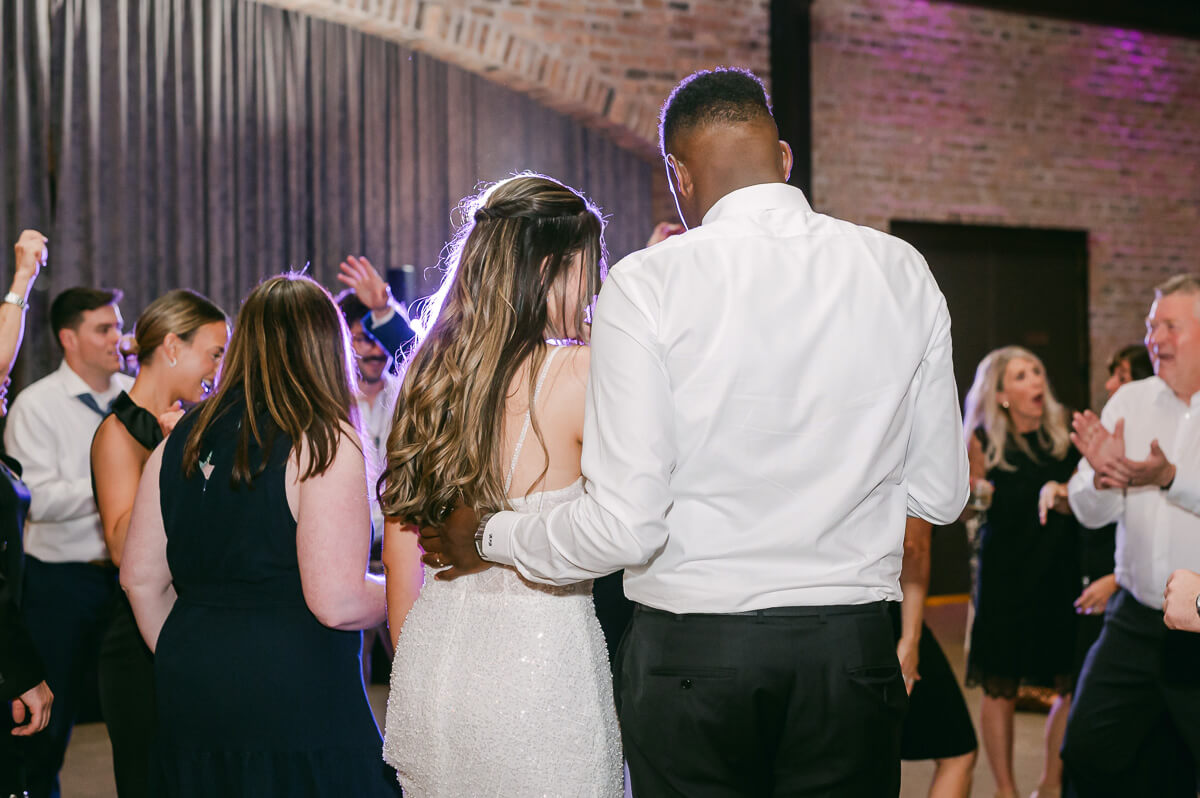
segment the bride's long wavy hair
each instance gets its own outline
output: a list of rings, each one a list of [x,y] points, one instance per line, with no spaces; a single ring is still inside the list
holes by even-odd
[[[393,425],[387,444],[387,464],[377,486],[382,512],[409,524],[440,523],[459,501],[488,512],[506,507],[501,456],[505,404],[514,380],[526,361],[531,411],[534,382],[546,355],[546,339],[585,339],[586,313],[605,275],[604,222],[599,209],[578,192],[543,175],[521,174],[495,184],[461,203],[462,223],[447,251],[444,281],[423,314],[424,335],[409,358]],[[544,451],[545,445],[536,415],[531,412],[533,430]],[[549,300],[555,294],[560,312],[552,319]],[[579,255],[582,269],[576,282],[572,264]]]

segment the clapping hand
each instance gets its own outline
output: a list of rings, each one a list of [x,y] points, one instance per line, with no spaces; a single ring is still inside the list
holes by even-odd
[[[1099,489],[1128,487],[1129,474],[1127,468],[1121,463],[1125,460],[1124,419],[1118,419],[1111,434],[1103,425],[1097,416],[1091,410],[1080,413],[1075,413],[1072,420],[1073,431],[1070,436],[1072,442],[1095,471],[1094,485]]]
[[[1174,480],[1176,470],[1174,465],[1170,463],[1161,449],[1157,439],[1151,441],[1149,456],[1144,461],[1134,461],[1123,457],[1120,462],[1120,466],[1124,473],[1127,487],[1137,487],[1149,485],[1155,485],[1165,488]]]
[[[388,285],[366,257],[349,256],[339,266],[340,272],[337,276],[338,280],[351,288],[362,303],[371,311],[383,311],[388,307],[391,297]]]
[[[479,524],[479,517],[473,509],[460,504],[450,513],[443,525],[420,527],[419,540],[423,552],[422,561],[431,567],[444,569],[437,572],[435,578],[442,581],[451,581],[459,577],[485,570],[492,565],[481,558],[476,548],[474,536]]]

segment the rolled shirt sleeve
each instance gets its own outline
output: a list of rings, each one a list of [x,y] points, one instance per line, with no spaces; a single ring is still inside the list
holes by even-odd
[[[969,497],[969,470],[966,447],[961,434],[962,422],[953,370],[949,312],[941,294],[929,345],[917,378],[913,425],[904,472],[908,491],[908,514],[939,525],[950,524],[959,517]]]

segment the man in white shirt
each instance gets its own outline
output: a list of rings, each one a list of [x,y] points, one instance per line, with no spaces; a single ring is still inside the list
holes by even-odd
[[[46,680],[55,696],[55,710],[44,733],[30,737],[25,757],[31,796],[59,796],[58,774],[82,696],[87,694],[86,675],[95,672],[100,640],[106,621],[105,611],[116,587],[117,572],[109,557],[91,487],[90,446],[95,431],[116,395],[132,386],[132,379],[119,373],[122,320],[118,307],[121,291],[76,287],[59,294],[50,309],[51,328],[64,353],[63,362],[55,372],[25,388],[13,401],[5,431],[6,451],[23,465],[23,478],[32,496],[23,540],[26,554],[22,615],[46,668]]]
[[[368,480],[368,491],[372,525],[372,540],[370,568],[373,573],[383,573],[381,549],[385,520],[379,505],[376,482],[385,464],[387,439],[390,433],[401,382],[400,378],[392,372],[393,359],[375,338],[365,332],[364,323],[371,312],[351,288],[337,295],[336,300],[348,324],[357,365],[358,408],[363,429]],[[372,653],[377,639],[382,642],[389,657],[393,653],[386,623],[363,632],[362,666],[364,681],[369,684],[371,680]]]
[[[624,745],[636,796],[814,794],[878,798],[899,793],[899,727],[907,701],[885,602],[898,600],[906,514],[943,525],[957,518],[968,497],[968,470],[951,359],[950,322],[945,303],[921,255],[896,237],[814,213],[800,191],[785,184],[792,154],[779,136],[762,84],[750,72],[726,69],[693,74],[675,89],[662,111],[662,148],[681,217],[691,230],[624,258],[610,271],[594,315],[582,463],[587,495],[540,515],[496,514],[477,521],[473,511],[459,507],[442,530],[421,530],[426,563],[455,565],[438,578],[453,578],[495,562],[513,564],[530,580],[559,584],[591,578],[625,567],[625,593],[639,605],[622,644],[617,690]]]
[[[1120,589],[1108,603],[1104,629],[1085,662],[1070,714],[1062,754],[1073,785],[1080,796],[1144,795],[1148,787],[1134,775],[1141,747],[1152,731],[1172,720],[1191,753],[1192,762],[1181,762],[1175,770],[1182,774],[1172,793],[1155,789],[1155,794],[1195,795],[1194,767],[1200,760],[1200,637],[1165,627],[1163,605],[1169,576],[1178,569],[1200,570],[1200,277],[1178,276],[1159,286],[1147,322],[1147,343],[1156,367],[1156,376],[1122,386],[1107,403],[1099,420],[1091,413],[1076,417],[1074,441],[1086,458],[1069,484],[1069,504],[1081,523],[1093,529],[1117,521],[1115,574]]]

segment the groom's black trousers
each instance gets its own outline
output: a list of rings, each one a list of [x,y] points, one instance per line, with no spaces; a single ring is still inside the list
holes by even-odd
[[[801,798],[884,798],[898,795],[900,779],[899,746],[907,696],[896,656],[893,632],[885,602],[864,605],[819,607],[788,607],[732,615],[674,614],[638,606],[621,645],[617,698],[625,754],[630,769],[634,798]]]

